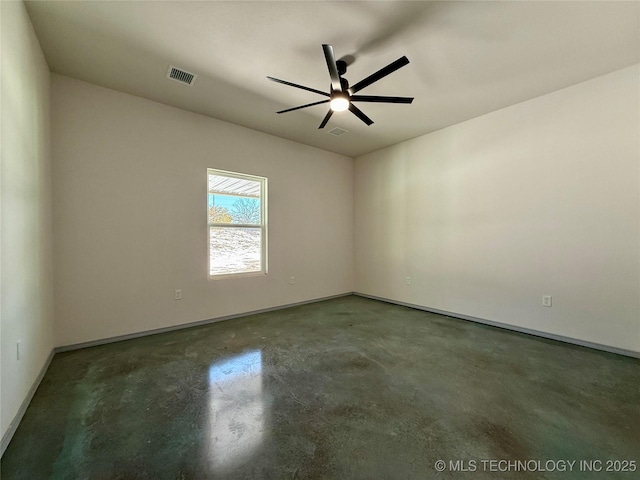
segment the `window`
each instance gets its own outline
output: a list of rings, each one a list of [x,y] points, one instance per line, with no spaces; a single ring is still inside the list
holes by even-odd
[[[232,275],[258,274],[267,272],[266,252],[267,248],[266,213],[266,202],[267,182],[266,178],[212,169],[208,169],[208,219],[209,241],[209,278],[214,278]]]

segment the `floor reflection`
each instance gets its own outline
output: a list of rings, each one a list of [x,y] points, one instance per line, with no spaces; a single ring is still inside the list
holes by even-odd
[[[212,364],[209,369],[209,409],[210,437],[208,453],[210,470],[214,473],[221,473],[247,461],[261,444],[264,430],[264,411],[262,393],[262,351],[254,350]]]

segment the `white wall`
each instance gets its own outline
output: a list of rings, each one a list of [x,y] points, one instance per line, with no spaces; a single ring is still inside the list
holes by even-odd
[[[54,74],[52,78],[52,146],[54,189],[54,250],[56,345],[66,345],[198,321],[345,293],[353,291],[353,160],[345,157],[154,102]],[[207,280],[206,167],[264,176],[269,178],[269,275],[219,280]],[[183,301],[174,301],[174,289],[182,289]],[[296,285],[289,285],[289,276],[296,276]]]
[[[53,326],[51,252],[51,212],[50,203],[51,187],[49,152],[49,71],[22,2],[4,2],[0,3],[1,19],[1,166],[0,171],[1,201],[1,276],[0,332],[1,336],[1,406],[0,420],[2,436],[12,427],[11,423],[29,392],[53,347]],[[15,344],[21,342],[21,360],[17,361]]]
[[[640,133],[639,69],[636,65],[355,159],[355,288],[358,292],[633,351],[640,352],[640,199],[639,195]],[[541,307],[541,295],[553,295],[553,308]],[[405,285],[405,276],[411,276],[411,285]]]

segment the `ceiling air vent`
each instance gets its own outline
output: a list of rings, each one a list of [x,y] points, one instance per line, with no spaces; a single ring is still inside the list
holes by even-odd
[[[168,70],[167,77],[168,78],[181,83],[191,86],[193,85],[198,75],[183,70],[176,67],[170,65]]]
[[[347,133],[347,131],[343,129],[337,127],[327,132],[330,134],[336,136],[340,136],[346,133]]]

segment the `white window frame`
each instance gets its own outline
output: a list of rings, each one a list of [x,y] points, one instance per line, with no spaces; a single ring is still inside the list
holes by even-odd
[[[253,175],[210,168],[207,168],[207,240],[208,267],[207,272],[209,280],[265,275],[268,273],[267,238],[267,190],[268,179],[264,177]],[[253,224],[238,224],[209,222],[209,193],[209,175],[215,175],[244,180],[248,180],[260,183],[260,192],[261,222],[259,225]],[[245,228],[260,229],[261,233],[261,269],[258,271],[229,273],[219,274],[211,274],[211,227],[224,228]],[[239,199],[243,196],[238,195]]]

